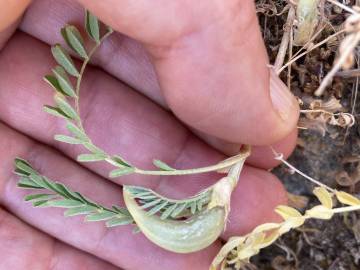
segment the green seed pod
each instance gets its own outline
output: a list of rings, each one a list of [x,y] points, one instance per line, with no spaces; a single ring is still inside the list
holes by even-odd
[[[319,0],[299,0],[296,11],[297,19],[297,28],[294,33],[294,45],[298,46],[302,46],[306,44],[310,40],[313,35],[318,23],[318,8],[317,8]]]
[[[139,206],[131,193],[126,186],[123,187],[123,193],[126,206],[142,233],[151,241],[164,249],[178,253],[189,253],[201,250],[212,244],[220,235],[224,228],[226,220],[226,211],[224,207],[216,207],[209,209],[205,209],[185,220],[173,220],[169,219],[163,220],[157,215],[148,215],[146,211]]]

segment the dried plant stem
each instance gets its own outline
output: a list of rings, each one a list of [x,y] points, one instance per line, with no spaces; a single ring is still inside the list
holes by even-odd
[[[290,31],[289,35],[290,35],[289,49],[288,47],[289,51],[289,58],[290,60],[293,56],[293,31]],[[291,90],[291,78],[292,68],[291,64],[288,68],[287,77],[287,85],[290,92]]]
[[[315,92],[314,94],[317,96],[321,96],[324,92],[326,88],[333,78],[338,70],[341,68],[345,61],[347,61],[348,57],[353,51],[354,49],[357,45],[360,39],[360,33],[358,32],[353,34],[350,41],[344,50],[340,55],[339,59],[337,60],[335,64],[322,81],[319,87]]]
[[[333,212],[336,213],[342,213],[355,211],[360,210],[360,205],[356,205],[352,206],[349,206],[337,208],[333,209]]]
[[[356,14],[356,11],[355,11],[349,7],[335,0],[325,0],[343,9],[344,10],[350,12],[348,13]]]
[[[288,62],[280,68],[277,72],[277,74],[279,74],[287,67],[305,55],[311,51],[319,47],[327,42],[333,38],[345,32],[345,30],[341,30],[337,32],[330,36],[318,43],[313,46],[304,52],[295,57]]]
[[[323,187],[328,190],[332,192],[335,192],[335,190],[331,188],[317,180],[307,175],[295,167],[285,160],[284,161],[283,155],[277,152],[276,151],[273,147],[270,147],[275,156],[275,159],[280,161],[295,172],[307,179],[313,183],[319,186]]]
[[[283,64],[287,52],[291,34],[293,24],[295,17],[295,10],[293,6],[292,5],[289,9],[288,15],[286,23],[284,27],[284,31],[280,46],[278,52],[274,66],[275,71],[279,70]]]
[[[310,113],[322,113],[334,116],[337,116],[342,114],[346,114],[351,115],[348,113],[334,113],[321,109],[310,109],[308,110],[300,110],[300,113],[305,113],[303,114]]]
[[[293,56],[294,57],[295,57],[300,54],[303,50],[307,50],[308,52],[308,48],[313,41],[318,37],[325,28],[325,26],[322,26],[311,38],[308,42],[301,47]]]
[[[335,76],[345,78],[350,78],[359,77],[360,75],[360,68],[355,68],[357,69],[346,70],[342,71],[338,71],[335,75]]]

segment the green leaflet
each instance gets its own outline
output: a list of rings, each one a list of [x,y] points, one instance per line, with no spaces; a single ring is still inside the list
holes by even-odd
[[[124,167],[122,168],[116,169],[111,171],[109,175],[110,178],[114,178],[126,175],[132,174],[135,170],[135,168],[129,167]]]
[[[34,207],[54,207],[66,209],[63,216],[71,217],[69,216],[85,215],[87,221],[96,221],[107,220],[107,227],[111,227],[130,224],[133,223],[133,219],[127,209],[115,206],[108,208],[100,205],[96,203],[77,192],[71,190],[63,184],[52,181],[41,175],[26,161],[17,157],[14,162],[15,164],[15,169],[21,177],[18,183],[18,187],[23,188],[29,188],[39,190],[47,190],[53,192],[53,193],[32,194],[25,196],[25,200],[31,202]]]
[[[46,104],[43,108],[43,110],[47,113],[57,117],[68,119],[71,119],[68,115],[59,108],[47,105]]]
[[[35,183],[27,178],[21,178],[18,183],[17,186],[24,189],[43,189],[40,187]]]
[[[84,205],[83,202],[78,201],[76,200],[65,199],[61,200],[47,201],[48,202],[44,204],[44,206],[53,207],[70,208],[79,207]]]
[[[128,167],[132,167],[132,165],[130,164],[121,157],[117,155],[113,155],[115,156],[112,156],[112,161],[114,161],[117,165]]]
[[[55,195],[51,194],[33,194],[25,196],[24,200],[27,201],[33,201],[49,199],[53,197]]]
[[[163,221],[164,220],[170,217],[175,208],[177,208],[178,205],[176,203],[174,204],[169,207],[164,211],[163,212],[160,217]]]
[[[36,173],[36,172],[26,160],[20,158],[16,158],[14,161],[15,165],[15,173],[18,173],[16,174],[21,175],[28,176],[28,175]]]
[[[66,127],[68,130],[70,132],[78,139],[85,142],[89,141],[89,140],[86,134],[78,127],[74,124],[72,122],[68,121],[66,125]]]
[[[65,98],[58,95],[55,95],[54,99],[58,107],[69,119],[78,120],[79,118],[78,114],[77,113],[72,107],[66,100]]]
[[[83,206],[82,206],[71,208],[65,211],[64,214],[65,217],[68,217],[80,215],[86,215],[91,213],[97,210],[97,208],[93,206],[85,205]]]
[[[94,154],[101,156],[101,155],[105,157],[106,157],[106,153],[101,149],[96,146],[90,142],[86,142],[85,144],[84,142],[84,147]]]
[[[64,92],[55,76],[51,75],[47,75],[43,77],[44,81],[48,83],[55,91],[65,96],[68,96],[68,94]]]
[[[64,135],[55,135],[54,138],[55,140],[66,143],[71,144],[81,144],[84,142],[80,140],[79,139]]]
[[[132,218],[126,217],[114,217],[114,218],[106,222],[106,226],[109,227],[113,227],[117,226],[124,225],[132,224],[134,222]]]
[[[179,205],[172,211],[171,216],[173,218],[175,218],[182,213],[185,209],[185,208],[189,208],[188,207],[186,203],[183,203]],[[191,209],[191,204],[190,207]]]
[[[105,160],[106,156],[97,154],[81,154],[77,157],[77,161],[82,162],[92,162],[101,161]]]
[[[108,211],[102,211],[102,212],[90,214],[86,216],[85,221],[91,222],[98,221],[105,221],[111,219],[116,215],[117,215],[116,213]]]
[[[157,198],[159,199],[152,200],[143,204],[142,204],[141,208],[144,209],[146,209],[159,204],[160,203],[164,202],[163,201],[161,198]]]
[[[100,25],[98,19],[88,11],[86,9],[85,14],[85,27],[88,34],[90,38],[92,38],[96,43],[100,43]]]
[[[68,73],[76,77],[80,76],[79,75],[79,73],[75,66],[73,61],[68,53],[62,48],[60,44],[55,44],[51,49],[51,51],[54,57],[58,64],[62,66]]]
[[[88,58],[88,56],[84,45],[84,41],[79,31],[75,26],[71,25],[66,25],[65,27],[61,29],[61,33],[64,39],[70,48],[71,48],[80,56],[84,58]]]
[[[41,207],[45,205],[43,204],[45,204],[49,201],[45,200],[38,200],[40,201],[36,201],[31,204],[35,207]]]
[[[168,203],[167,201],[163,201],[162,203],[158,203],[158,204],[146,213],[149,215],[153,215],[157,213],[164,208],[165,208]]]
[[[171,167],[167,164],[163,162],[160,160],[153,160],[153,164],[158,168],[165,171],[174,171],[177,170]]]
[[[60,87],[61,91],[62,92],[66,94],[66,96],[72,97],[76,97],[76,94],[72,84],[69,79],[68,75],[66,74],[65,69],[61,66],[57,66],[52,70]]]

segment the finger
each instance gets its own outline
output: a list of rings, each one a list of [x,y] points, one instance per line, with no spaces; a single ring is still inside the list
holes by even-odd
[[[19,19],[22,14],[30,2],[32,0],[20,0],[12,1],[6,0],[0,2],[0,50],[2,49],[6,42],[10,37],[15,30],[19,22]]]
[[[29,4],[31,0],[18,0],[12,1],[6,0],[0,2],[0,32],[5,31],[3,30],[7,28],[17,20],[22,14],[26,8]]]
[[[2,269],[41,269],[64,270],[62,269],[73,270],[83,269],[92,270],[115,270],[120,269],[97,258],[65,244],[31,227],[6,211],[0,208],[0,257]]]
[[[267,169],[271,169],[279,165],[282,161],[277,160],[272,149],[274,149],[277,153],[281,153],[286,160],[289,157],[295,148],[296,146],[298,132],[296,128],[295,130],[282,140],[270,146],[264,146],[254,147],[252,152],[250,156],[247,160],[249,164],[255,164],[256,167]]]
[[[257,145],[264,145],[274,143],[289,134],[295,127],[298,116],[297,102],[285,86],[267,66],[268,60],[255,13],[255,6],[252,0],[241,1],[237,0],[227,1],[198,1],[195,6],[192,1],[170,1],[160,0],[149,2],[144,0],[135,2],[114,0],[101,1],[87,0],[79,0],[83,4],[115,29],[144,43],[153,60],[159,81],[168,104],[178,117],[190,125],[204,132],[229,141]]]
[[[280,161],[276,159],[272,150],[270,149],[274,148],[278,153],[282,153],[285,159],[292,153],[296,145],[297,135],[298,133],[296,129],[289,134],[289,135],[278,142],[269,146],[258,146],[252,147],[251,155],[246,161],[246,163],[254,166],[260,168],[266,169],[270,169],[275,167],[279,165]],[[206,134],[198,132],[193,130],[197,135],[210,145],[216,149],[228,155],[232,156],[237,154],[241,148],[241,144],[237,144],[226,142],[225,141]]]
[[[93,58],[93,62],[114,76],[118,78],[142,93],[157,103],[166,108],[167,106],[159,87],[153,67],[146,53],[141,45],[135,41],[116,32],[105,42],[98,52]],[[29,9],[22,23],[21,29],[39,39],[49,44],[53,44],[63,40],[58,30],[69,21],[77,25],[81,25],[83,21],[83,8],[79,5],[72,1],[66,0],[62,0],[51,3],[47,1],[41,0],[35,2]],[[228,155],[233,155],[239,151],[241,144],[235,143],[230,143],[220,139],[210,136],[203,132],[197,132],[198,136],[214,147],[218,150]],[[248,163],[258,167],[269,168],[279,163],[273,159],[273,155],[269,156],[267,150],[258,149],[254,146],[253,151],[254,156],[262,158],[257,165],[257,158],[251,158]],[[295,144],[289,144],[290,140],[285,140],[284,143],[278,142],[276,146],[286,156],[291,153]]]
[[[123,206],[123,202],[121,198],[121,188],[108,181],[103,181],[100,177],[85,170],[79,165],[32,141],[0,124],[0,157],[2,161],[3,168],[0,172],[0,203],[23,220],[52,236],[77,248],[99,257],[117,266],[127,269],[140,269],[157,270],[160,262],[164,269],[184,270],[182,269],[206,270],[219,248],[219,242],[203,251],[187,255],[168,252],[152,244],[141,234],[133,234],[131,225],[108,229],[101,223],[84,223],[82,216],[65,219],[63,215],[63,210],[51,208],[45,209],[33,209],[30,205],[23,202],[23,196],[29,192],[16,188],[17,177],[12,172],[13,157],[20,156],[28,160],[44,174],[55,180],[60,180],[71,188],[106,206],[116,205]]]

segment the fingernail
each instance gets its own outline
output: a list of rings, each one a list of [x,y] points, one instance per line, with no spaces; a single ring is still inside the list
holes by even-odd
[[[274,108],[279,114],[282,119],[286,121],[287,120],[292,116],[297,109],[297,102],[295,98],[288,88],[286,86],[280,79],[272,69],[270,72],[270,94]]]

